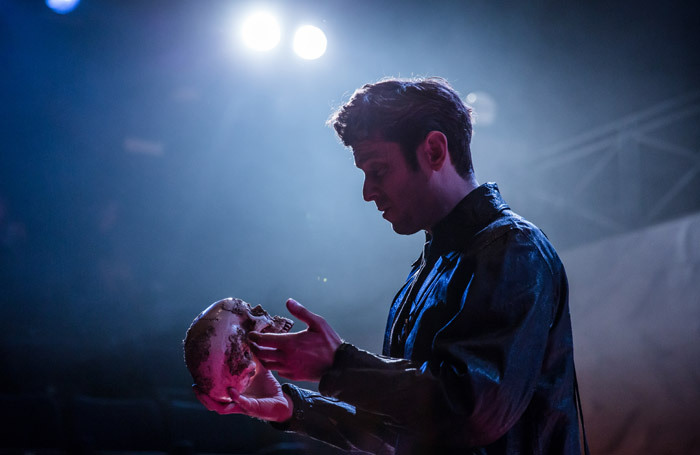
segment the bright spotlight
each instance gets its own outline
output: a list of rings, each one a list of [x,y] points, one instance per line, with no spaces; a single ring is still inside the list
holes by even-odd
[[[316,27],[310,25],[306,25],[297,29],[294,37],[293,48],[297,55],[304,59],[311,60],[319,58],[325,53],[327,45],[327,40],[323,31]]]
[[[250,16],[244,23],[242,29],[242,36],[245,43],[248,47],[257,51],[267,51],[272,49],[279,43],[281,35],[280,27],[275,17],[268,13],[264,12],[260,12]]]
[[[50,8],[55,12],[61,14],[66,14],[70,12],[76,8],[80,1],[81,0],[46,0],[46,5]]]

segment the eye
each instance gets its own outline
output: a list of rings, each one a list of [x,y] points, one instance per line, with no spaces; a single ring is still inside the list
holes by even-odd
[[[386,166],[377,166],[369,169],[367,173],[371,177],[379,179],[385,176],[387,170]]]
[[[262,305],[257,305],[257,306],[251,309],[250,312],[253,316],[262,316],[266,314],[265,310],[260,306]]]

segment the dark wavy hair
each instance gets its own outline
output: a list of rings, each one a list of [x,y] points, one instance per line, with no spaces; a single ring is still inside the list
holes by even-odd
[[[418,169],[416,149],[430,131],[439,131],[446,135],[450,157],[459,175],[466,176],[473,170],[470,147],[470,143],[472,135],[471,110],[460,98],[458,94],[445,79],[437,77],[407,79],[387,78],[375,83],[365,85],[354,92],[349,101],[332,114],[327,123],[332,126],[345,146],[351,147],[365,140],[381,140],[398,143],[409,166],[414,170]]]

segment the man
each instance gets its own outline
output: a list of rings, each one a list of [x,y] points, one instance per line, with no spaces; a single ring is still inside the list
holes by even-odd
[[[352,148],[356,164],[364,173],[363,197],[374,202],[399,235],[426,231],[424,250],[390,308],[382,357],[346,344],[326,322],[291,299],[286,304],[292,314],[309,325],[305,331],[289,334],[250,334],[251,347],[265,367],[293,380],[319,381],[319,394],[287,384],[280,386],[268,370],[260,369],[245,397],[231,391],[233,403],[220,403],[198,393],[205,406],[220,413],[242,413],[272,421],[279,428],[303,433],[345,449],[381,453],[412,454],[579,454],[578,424],[575,401],[573,351],[566,275],[556,252],[540,230],[510,210],[494,184],[478,185],[473,171],[470,149],[472,130],[469,109],[444,79],[386,80],[360,88],[329,120],[345,145]]]

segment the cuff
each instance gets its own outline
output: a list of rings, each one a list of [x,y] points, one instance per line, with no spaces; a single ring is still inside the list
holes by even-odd
[[[284,422],[275,422],[269,421],[270,425],[279,430],[286,431],[293,431],[297,432],[303,421],[306,413],[310,407],[310,405],[304,398],[304,396],[299,388],[289,383],[283,383],[282,388],[283,392],[291,398],[293,405],[292,417]]]
[[[325,396],[331,397],[335,397],[337,392],[337,379],[339,378],[343,371],[357,354],[359,351],[356,347],[349,343],[343,342],[338,348],[334,355],[333,363],[330,369],[323,374],[320,379],[318,388],[320,393]]]

